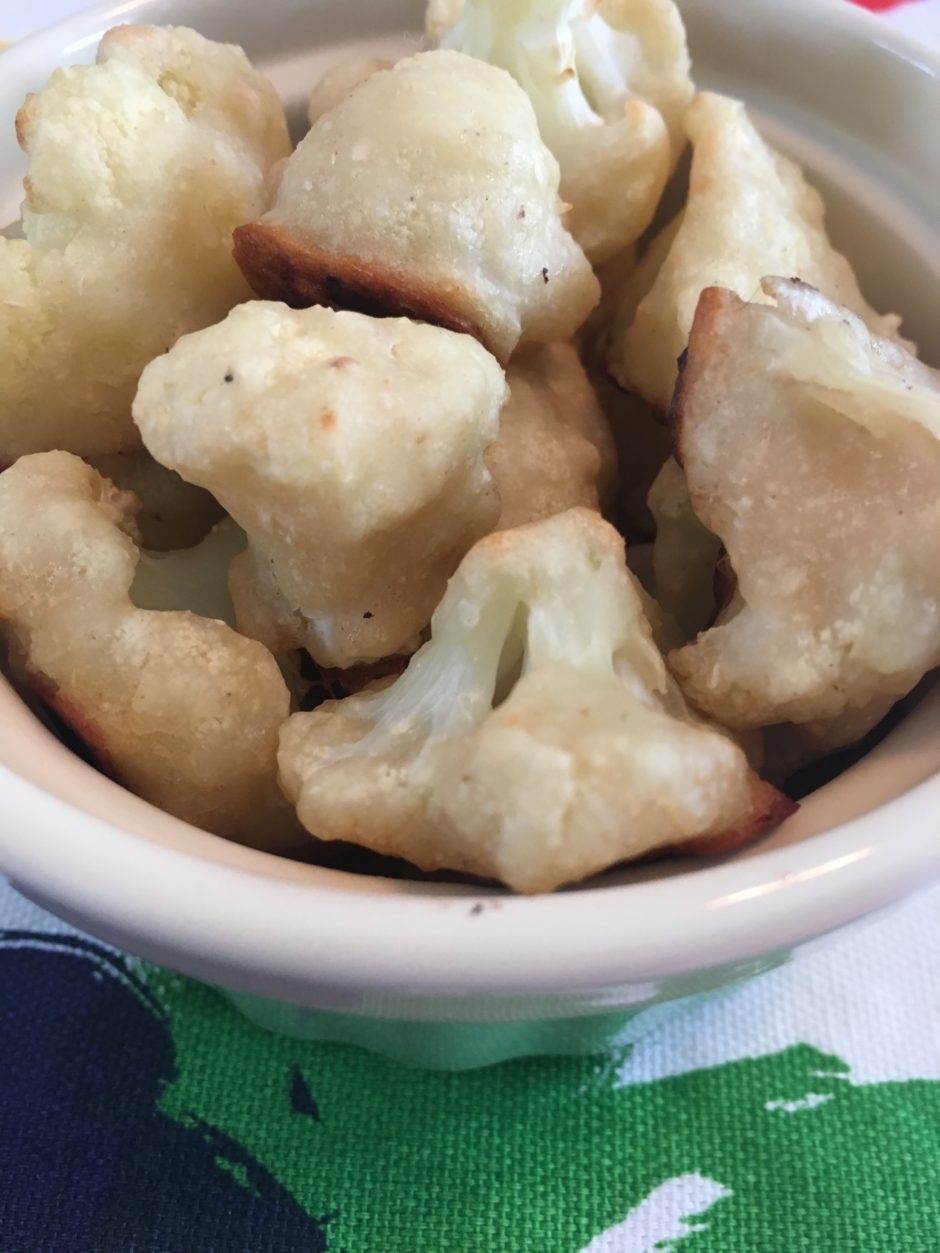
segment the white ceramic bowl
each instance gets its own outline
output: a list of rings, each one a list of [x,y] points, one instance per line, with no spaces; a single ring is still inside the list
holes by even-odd
[[[23,892],[74,924],[127,950],[225,988],[256,1021],[293,1034],[363,1043],[414,1063],[469,1066],[523,1053],[584,1051],[645,1031],[665,1005],[733,983],[786,959],[808,941],[888,904],[940,874],[940,689],[935,686],[877,750],[808,800],[799,815],[761,844],[717,863],[669,863],[611,875],[585,888],[531,900],[471,888],[367,878],[293,863],[224,842],[160,813],[91,770],[59,743],[0,680],[0,866]],[[688,1],[684,4],[698,81],[747,98],[772,138],[803,161],[828,198],[833,235],[855,261],[874,304],[904,312],[908,330],[936,363],[940,355],[940,147],[940,62],[841,0]],[[268,0],[263,6],[223,4],[215,0],[143,0],[104,4],[3,54],[0,81],[0,224],[15,219],[23,164],[12,138],[12,116],[26,91],[41,86],[54,65],[92,59],[99,33],[118,20],[190,23],[210,37],[238,42],[272,75],[298,119],[315,72],[352,44],[368,43],[397,53],[413,45],[422,19],[420,0]]]

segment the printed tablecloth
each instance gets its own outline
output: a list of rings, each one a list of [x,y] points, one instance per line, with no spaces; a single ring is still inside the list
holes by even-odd
[[[529,1060],[462,1075],[416,1072],[352,1049],[279,1040],[247,1024],[216,991],[124,957],[62,925],[0,883],[0,1253],[288,1253],[323,1250],[368,1253],[602,1253],[938,1253],[940,1246],[940,889],[844,934],[805,959],[673,1020],[627,1050],[591,1060]],[[41,0],[0,14],[0,34],[11,39],[78,6],[68,0]],[[891,20],[940,45],[940,0],[919,0],[892,11]]]

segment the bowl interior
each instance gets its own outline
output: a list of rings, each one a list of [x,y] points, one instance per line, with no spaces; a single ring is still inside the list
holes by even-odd
[[[936,66],[902,41],[881,37],[880,26],[842,5],[809,0],[782,6],[755,0],[745,6],[725,6],[718,0],[686,0],[684,7],[698,83],[748,99],[768,137],[803,163],[827,199],[834,242],[852,258],[872,303],[904,314],[906,333],[920,344],[925,359],[940,365],[940,230],[933,201],[940,182],[940,150],[933,140],[940,95]],[[260,13],[255,6],[218,5],[208,0],[144,0],[102,6],[5,54],[0,89],[0,117],[8,120],[0,137],[0,226],[15,221],[24,163],[12,137],[12,118],[26,91],[40,87],[54,66],[92,59],[99,34],[116,19],[187,23],[211,37],[239,42],[276,83],[300,132],[309,88],[321,70],[349,51],[365,48],[397,56],[418,46],[423,4],[407,0],[355,5],[345,0],[274,0]],[[363,894],[452,898],[482,895],[478,888],[358,876],[257,853],[198,832],[125,792],[75,757],[27,710],[7,683],[0,678],[0,767],[109,824],[181,854],[269,879]],[[868,755],[808,798],[799,814],[768,839],[730,859],[744,867],[777,849],[792,848],[885,804],[940,771],[940,687],[927,683],[900,724]],[[704,873],[691,864],[675,861],[613,872],[599,882],[603,889]]]

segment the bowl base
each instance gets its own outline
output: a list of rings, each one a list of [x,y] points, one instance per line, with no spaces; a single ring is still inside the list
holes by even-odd
[[[373,1018],[309,1008],[222,988],[218,989],[241,1014],[253,1024],[275,1034],[301,1040],[352,1045],[410,1067],[442,1071],[462,1071],[476,1069],[523,1057],[581,1057],[609,1053],[626,1048],[689,1007],[721,993],[723,989],[646,1007],[564,1019],[481,1023],[450,1023]]]

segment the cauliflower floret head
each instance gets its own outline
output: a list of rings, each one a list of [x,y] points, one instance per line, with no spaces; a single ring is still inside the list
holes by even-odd
[[[609,365],[616,380],[664,413],[669,409],[676,380],[678,359],[685,349],[700,294],[708,286],[723,286],[746,300],[760,298],[760,281],[768,272],[799,277],[858,314],[876,334],[896,336],[899,323],[897,316],[880,317],[865,301],[849,262],[831,246],[825,227],[825,209],[820,194],[807,183],[800,168],[768,145],[758,134],[742,102],[710,93],[700,93],[686,115],[685,128],[694,149],[687,206],[651,245],[635,273],[622,290],[610,340]]]
[[[278,729],[289,713],[289,693],[274,659],[260,644],[242,637],[224,623],[187,612],[138,608],[130,598],[139,556],[133,536],[135,501],[70,453],[52,452],[24,456],[0,476],[0,621],[15,665],[82,740],[107,772],[152,804],[211,831],[265,847],[281,846],[295,835],[294,821],[277,787],[275,761]],[[153,564],[146,575],[143,602],[159,600]],[[169,581],[178,597],[177,571],[169,567]]]
[[[612,433],[575,349],[569,344],[554,344],[515,358],[508,368],[506,378],[511,393],[501,413],[498,437],[486,453],[486,462],[496,482],[501,504],[498,529],[507,529],[557,514],[578,505],[597,510],[610,505],[616,489],[617,459]]]
[[[235,232],[235,255],[257,294],[299,305],[321,303],[373,312],[402,313],[474,335],[505,362],[518,344],[568,339],[598,300],[599,287],[584,254],[564,228],[560,215],[558,165],[540,138],[532,108],[525,94],[506,73],[459,53],[437,51],[418,54],[370,77],[315,123],[286,166],[273,210]]]
[[[240,626],[279,651],[303,645],[324,666],[348,666],[412,648],[464,552],[496,523],[500,504],[482,454],[495,438],[506,389],[501,367],[473,338],[401,319],[380,319],[318,307],[295,312],[282,305],[260,302],[237,307],[223,323],[188,337],[145,370],[133,411],[148,449],[163,464],[210,491],[249,535],[250,550],[232,582]]]
[[[101,40],[97,65],[56,70],[43,92],[28,97],[17,118],[17,134],[29,157],[22,239],[0,239],[0,464],[28,452],[60,448],[93,456],[140,447],[129,409],[143,365],[185,333],[214,322],[249,293],[232,256],[231,230],[268,207],[268,169],[290,151],[284,113],[271,85],[251,67],[241,49],[213,43],[186,29],[120,26]]]
[[[499,879],[519,891],[545,891],[660,847],[699,841],[735,843],[774,822],[789,810],[789,803],[752,773],[741,750],[726,735],[692,718],[670,684],[644,614],[640,595],[625,567],[623,541],[596,513],[577,509],[544,521],[484,538],[463,560],[432,620],[432,637],[392,685],[293,716],[283,729],[279,757],[282,784],[306,827],[321,839],[353,841],[431,869],[446,868]]]
[[[667,180],[685,143],[680,121],[694,93],[684,27],[674,0],[517,0],[469,0],[458,6],[451,0],[432,0],[427,17],[428,31],[443,47],[463,51],[509,71],[527,93],[534,107],[542,138],[561,164],[561,197],[572,206],[565,223],[594,263],[603,263],[637,240],[650,223]]]
[[[837,747],[863,735],[940,660],[940,377],[891,341],[875,338],[860,319],[799,282],[776,279],[764,281],[764,296],[775,304],[744,303],[732,292],[711,288],[702,295],[676,400],[677,443],[693,507],[702,524],[723,542],[738,586],[712,629],[668,659],[689,700],[730,727],[744,729],[791,722],[805,728],[819,748]]]

